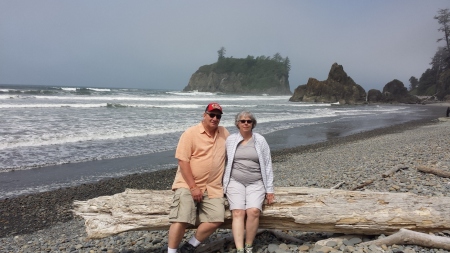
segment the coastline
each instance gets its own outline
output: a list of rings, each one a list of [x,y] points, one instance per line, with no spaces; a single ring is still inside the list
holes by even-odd
[[[450,122],[440,123],[435,119],[427,118],[392,126],[359,133],[309,145],[280,150],[272,152],[276,179],[275,186],[331,187],[341,181],[345,181],[357,183],[367,179],[367,175],[373,175],[374,170],[381,174],[387,168],[396,164],[406,164],[411,167],[415,166],[419,162],[436,162],[430,158],[441,155],[437,152],[446,150],[448,155],[448,147],[442,147],[435,153],[429,153],[437,150],[419,150],[415,156],[409,155],[405,148],[411,149],[407,145],[417,146],[419,141],[428,147],[434,143],[449,143],[450,133],[442,134],[433,130],[445,130],[450,128]],[[125,188],[148,189],[154,189],[158,190],[169,189],[172,183],[176,169],[152,172],[99,181],[98,183],[86,184],[54,191],[21,196],[15,198],[0,200],[0,209],[3,215],[0,221],[0,237],[3,245],[13,247],[14,239],[42,233],[54,227],[64,226],[65,223],[79,226],[83,221],[78,217],[74,217],[71,211],[71,205],[74,200],[85,200],[100,196],[123,192]],[[445,194],[445,187],[431,186],[433,191],[417,183],[417,187],[403,187],[401,182],[387,182],[381,181],[368,187],[369,190],[388,191],[394,185],[403,190],[413,191],[419,189],[417,194]],[[368,154],[363,153],[363,147],[373,146],[372,143],[379,143],[373,147],[375,151],[367,150],[381,157],[368,159]],[[348,178],[324,177],[324,171],[329,172],[330,166],[335,166],[333,171],[336,175],[346,174]],[[436,181],[445,186],[446,180],[427,175],[428,181]],[[343,162],[333,158],[349,155],[347,147],[355,152]],[[449,104],[440,104],[440,110],[445,117],[445,109]],[[343,185],[341,189],[349,189],[355,185],[348,183]],[[423,140],[414,139],[415,132],[421,132],[420,136]],[[70,241],[67,243],[77,245],[79,241]],[[76,237],[83,237],[79,229]],[[370,159],[382,160],[381,164]],[[372,164],[372,168],[367,172],[368,165]],[[397,145],[399,150],[390,150]],[[152,243],[157,249],[162,247]],[[320,159],[332,162],[323,163]],[[94,243],[93,248],[100,247]],[[383,152],[378,152],[381,147]],[[160,243],[165,243],[161,238]],[[425,152],[422,156],[419,152]]]
[[[274,151],[322,142],[375,129],[417,120],[445,115],[445,110],[435,106],[393,104],[395,105],[370,105],[336,106],[332,109],[327,107],[315,116],[305,115],[306,119],[296,119],[284,121],[278,124],[265,123],[259,124],[255,131],[264,135],[272,151]],[[0,186],[0,199],[9,198],[41,192],[52,191],[77,185],[94,183],[104,179],[121,177],[137,173],[139,174],[176,167],[176,159],[174,158],[175,146],[170,146],[166,151],[139,154],[124,152],[123,156],[74,162],[64,162],[60,164],[51,164],[52,157],[58,156],[58,152],[52,151],[52,148],[44,148],[37,157],[31,155],[24,160],[36,159],[47,165],[37,167],[30,169],[26,168],[1,172],[2,180]],[[79,149],[69,156],[78,157],[79,153],[91,153],[91,146]],[[18,155],[6,160],[20,164],[22,155]],[[235,127],[227,124],[230,132],[237,131]],[[133,147],[139,153],[140,143]],[[132,140],[123,140],[128,144],[124,146],[131,145]],[[176,140],[178,132],[169,138]],[[105,146],[103,150],[110,149]],[[330,117],[324,116],[330,113]],[[28,152],[24,149],[24,155]],[[49,157],[49,163],[45,162]]]

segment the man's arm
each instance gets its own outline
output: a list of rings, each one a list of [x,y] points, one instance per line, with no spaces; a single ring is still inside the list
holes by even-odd
[[[197,186],[195,182],[195,180],[193,176],[192,171],[190,164],[190,162],[186,161],[178,160],[178,166],[179,164],[181,174],[188,185],[190,189],[192,197],[193,197],[194,201],[198,202],[202,202],[203,195],[202,191]]]

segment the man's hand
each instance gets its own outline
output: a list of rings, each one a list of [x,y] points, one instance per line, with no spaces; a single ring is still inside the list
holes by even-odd
[[[196,187],[195,187],[190,190],[194,201],[197,202],[201,202],[203,198],[203,193],[200,188]]]
[[[201,202],[203,198],[203,193],[200,188],[196,186],[194,177],[191,169],[190,162],[186,161],[178,160],[178,164],[180,168],[180,171],[185,181],[190,189],[192,197],[195,202]]]

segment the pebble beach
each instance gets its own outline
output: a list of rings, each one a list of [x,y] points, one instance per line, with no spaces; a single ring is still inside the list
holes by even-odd
[[[408,192],[425,196],[450,196],[450,179],[418,171],[417,166],[425,166],[450,172],[450,118],[425,119],[373,130],[310,145],[276,151],[272,153],[276,187],[307,187],[328,188],[337,187],[343,190],[352,190],[371,179],[372,183],[358,189],[359,191],[398,192]],[[175,174],[175,169],[138,174],[47,192],[0,200],[0,252],[109,252],[122,253],[165,252],[167,248],[167,231],[145,231],[127,232],[106,238],[93,240],[87,239],[83,219],[72,214],[72,204],[74,200],[83,200],[122,192],[127,188],[165,190],[170,188]],[[262,231],[257,237],[254,244],[254,252],[317,252],[437,252],[442,253],[450,251],[420,247],[415,245],[369,246],[358,246],[358,242],[376,239],[380,236],[362,236],[350,235],[323,243],[319,241],[342,236],[330,233],[314,233],[306,231],[281,231],[289,236],[296,238],[295,242],[283,239],[267,231]],[[220,229],[204,243],[231,236],[231,230]],[[232,242],[224,245],[218,252],[236,252]],[[399,166],[402,168],[389,177],[382,177],[383,172]],[[450,230],[444,230],[434,235],[450,237]],[[190,230],[185,236],[188,240],[194,231]],[[436,106],[442,111],[447,107]]]

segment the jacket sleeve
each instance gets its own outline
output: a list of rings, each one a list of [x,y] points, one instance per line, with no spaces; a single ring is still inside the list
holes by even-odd
[[[235,135],[230,135],[226,140],[226,164],[223,179],[223,186],[224,194],[226,194],[228,184],[230,179],[231,169],[233,161],[232,162],[233,157],[233,153],[234,153],[233,149],[233,145],[235,141],[236,137]]]
[[[273,182],[274,178],[273,171],[271,155],[270,148],[264,137],[263,139],[263,151],[265,159],[265,166],[267,181],[267,187],[266,192],[269,193],[274,193],[274,189]]]

